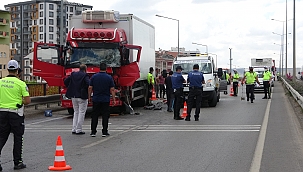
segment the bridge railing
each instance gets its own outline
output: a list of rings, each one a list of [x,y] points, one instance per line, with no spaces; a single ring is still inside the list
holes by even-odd
[[[298,103],[301,107],[303,110],[303,96],[296,91],[290,84],[286,81],[285,80],[282,76],[281,79],[285,86],[287,88],[294,98]]]

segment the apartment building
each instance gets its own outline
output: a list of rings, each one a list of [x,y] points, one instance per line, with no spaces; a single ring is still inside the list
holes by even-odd
[[[10,36],[10,24],[9,26],[10,19],[10,15],[9,11],[1,10],[0,11],[0,78],[4,77],[8,75],[7,66],[7,64],[10,59],[9,54]]]
[[[5,5],[5,9],[11,13],[10,20],[10,29],[11,33],[10,38],[10,48],[9,57],[10,57],[18,61],[23,69],[23,79],[26,81],[41,81],[41,78],[37,78],[32,75],[32,56],[30,53],[32,54],[34,42],[60,43],[60,28],[61,6],[61,0],[30,0],[32,1],[27,1],[9,4]],[[68,32],[68,18],[73,15],[77,15],[81,14],[85,10],[92,10],[93,6],[72,2],[64,0],[63,7],[63,29],[64,37],[63,39],[64,41]]]

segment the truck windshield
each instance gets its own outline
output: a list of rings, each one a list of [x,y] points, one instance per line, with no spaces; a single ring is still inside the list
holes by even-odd
[[[183,68],[182,73],[183,74],[187,74],[192,71],[193,71],[193,66],[194,64],[198,64],[199,66],[199,71],[200,71],[205,74],[213,73],[212,72],[212,67],[211,63],[203,63],[199,62],[201,63],[180,63],[174,64],[173,69],[176,69],[177,66],[181,66]]]
[[[68,58],[67,56],[67,65],[77,64],[82,64],[99,66],[101,62],[105,63],[110,67],[120,67],[121,65],[121,57],[120,52],[118,48],[114,49],[96,48],[73,48],[72,51],[71,56],[70,54]]]

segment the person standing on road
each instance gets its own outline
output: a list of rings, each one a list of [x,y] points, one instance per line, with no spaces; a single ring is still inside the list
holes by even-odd
[[[173,112],[172,108],[173,104],[174,94],[173,95],[172,81],[171,77],[173,73],[173,71],[170,71],[169,74],[169,76],[165,78],[166,91],[167,99],[167,111],[169,112]]]
[[[238,84],[239,78],[240,78],[238,73],[236,69],[234,69],[234,75],[232,76],[233,86],[234,96],[237,96],[238,92]]]
[[[89,77],[87,73],[86,74],[87,66],[83,64],[81,64],[80,67],[80,71],[76,72],[72,72],[71,75],[64,80],[64,83],[67,88],[66,96],[72,99],[73,108],[74,112],[73,117],[73,121],[72,134],[74,134],[81,135],[86,133],[82,130],[82,127],[84,120],[88,102],[88,95]]]
[[[24,82],[19,79],[17,75],[18,67],[18,62],[15,60],[10,60],[7,65],[7,67],[9,74],[7,77],[0,79],[0,98],[1,96],[0,103],[0,156],[4,146],[8,139],[10,132],[14,133],[13,157],[14,165],[14,169],[22,169],[27,167],[23,162],[22,153],[23,155],[23,136],[25,127],[24,122],[24,106],[30,103],[31,101],[27,86]],[[0,171],[2,171],[2,167],[0,163]]]
[[[267,67],[264,67],[265,70],[263,74],[263,78],[264,94],[265,94],[263,98],[261,99],[268,99],[266,98],[270,99],[271,98],[270,93],[271,95],[270,88],[270,82],[272,78],[272,75],[270,71],[269,72]],[[268,97],[267,95],[268,93]]]
[[[172,87],[174,90],[175,103],[174,104],[174,119],[177,120],[182,120],[184,119],[180,117],[180,111],[182,104],[184,100],[183,91],[183,83],[185,83],[185,80],[182,75],[181,72],[183,70],[181,66],[177,66],[176,68],[176,72],[174,73],[173,74],[171,79],[172,81]]]
[[[165,94],[165,85],[164,84],[165,80],[163,72],[161,72],[161,75],[159,77],[159,84],[160,92],[159,90],[160,96],[160,98],[164,98]]]
[[[88,91],[88,96],[89,102],[93,101],[93,108],[91,124],[91,132],[90,136],[95,137],[97,132],[98,118],[98,117],[101,112],[102,120],[102,127],[103,125],[102,133],[102,137],[105,137],[110,135],[108,132],[108,125],[110,114],[110,95],[112,95],[112,102],[114,106],[116,104],[115,97],[115,93],[114,82],[111,76],[106,73],[106,71],[107,65],[104,63],[100,63],[100,72],[92,76],[89,86]],[[91,98],[92,94],[93,92],[93,98],[92,96]]]
[[[246,78],[246,89],[247,101],[249,101],[249,97],[251,99],[251,103],[253,103],[254,97],[254,86],[255,80],[260,86],[260,82],[258,80],[257,73],[253,71],[253,67],[250,66],[249,69],[249,71],[245,73],[245,74],[242,80],[241,85],[243,85]]]
[[[148,105],[152,105],[151,98],[152,98],[152,94],[154,86],[155,80],[153,74],[154,70],[153,67],[150,67],[149,70],[149,72],[147,76],[148,86],[148,98],[149,102]]]
[[[187,112],[187,116],[185,119],[185,121],[190,121],[191,116],[191,112],[194,102],[195,99],[196,101],[196,105],[195,116],[194,114],[195,121],[199,121],[200,108],[202,100],[202,95],[203,89],[202,84],[205,84],[203,73],[199,71],[199,65],[197,64],[196,63],[193,67],[193,71],[188,74],[189,90],[188,101],[187,105],[188,107]]]
[[[160,92],[159,85],[159,73],[160,69],[156,68],[155,78],[155,82],[154,86],[155,88],[156,98],[159,98],[159,90]]]

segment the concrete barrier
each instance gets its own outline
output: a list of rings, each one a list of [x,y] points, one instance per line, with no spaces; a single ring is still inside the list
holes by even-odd
[[[285,86],[290,92],[294,98],[298,103],[301,107],[303,110],[303,96],[299,94],[296,90],[292,88],[292,86],[285,81],[284,78],[281,77],[281,79]]]

